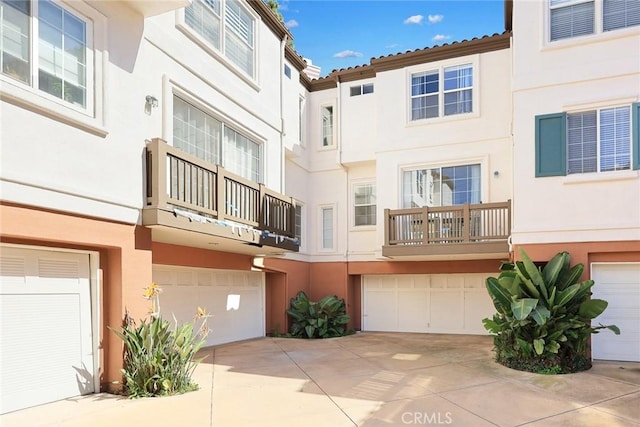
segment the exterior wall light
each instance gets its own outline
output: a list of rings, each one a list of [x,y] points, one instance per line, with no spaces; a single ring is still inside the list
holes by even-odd
[[[148,107],[149,108],[153,108],[158,107],[159,103],[159,102],[157,98],[151,95],[147,95],[145,99],[146,99],[146,103]]]

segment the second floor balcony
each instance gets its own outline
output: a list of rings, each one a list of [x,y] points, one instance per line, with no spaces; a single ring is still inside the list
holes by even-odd
[[[256,183],[231,173],[220,166],[207,162],[173,147],[160,139],[154,139],[147,144],[146,155],[146,184],[147,204],[143,211],[143,225],[152,228],[152,237],[154,241],[200,247],[216,250],[256,255],[280,253],[286,251],[298,251],[298,241],[295,237],[295,205],[293,199],[266,188],[263,184]]]
[[[511,200],[505,202],[480,204],[469,204],[440,207],[427,207],[395,210],[385,209],[384,215],[385,237],[382,255],[400,260],[438,258],[474,259],[493,258],[509,258],[509,238],[511,231]]]

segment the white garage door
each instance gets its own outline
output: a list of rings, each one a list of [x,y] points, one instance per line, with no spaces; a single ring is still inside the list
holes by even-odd
[[[5,413],[94,391],[91,313],[91,294],[89,270],[89,254],[85,254],[6,247],[0,247],[0,297],[1,327],[0,338],[1,362],[0,413]]]
[[[614,324],[620,328],[622,334],[616,335],[606,330],[592,336],[592,355],[593,359],[631,361],[640,362],[640,263],[626,263],[608,264],[592,263],[592,279],[596,282],[592,289],[594,298],[604,299],[609,303],[606,311],[593,321],[593,325],[601,324],[605,325]]]
[[[362,330],[372,331],[483,334],[487,333],[482,324],[483,318],[492,316],[495,310],[484,284],[487,274],[440,274],[436,275],[374,275],[364,276]]]
[[[153,279],[162,290],[160,295],[161,313],[165,319],[171,319],[172,312],[179,322],[192,321],[198,306],[203,308],[214,317],[207,319],[211,331],[206,345],[214,345],[263,336],[265,335],[264,317],[264,274],[257,272],[189,268],[162,266],[153,266]]]

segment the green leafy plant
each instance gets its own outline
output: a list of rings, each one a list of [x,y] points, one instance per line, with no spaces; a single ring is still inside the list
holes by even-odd
[[[520,250],[522,261],[502,264],[499,278],[490,277],[486,279],[486,286],[497,312],[492,319],[483,319],[484,327],[493,335],[497,361],[506,366],[516,369],[549,374],[574,372],[589,369],[592,363],[586,356],[587,343],[591,334],[606,328],[619,335],[619,328],[614,325],[592,326],[590,321],[605,311],[608,302],[598,299],[590,299],[593,280],[578,282],[584,268],[583,263],[570,267],[570,255],[566,252],[559,253],[550,260],[542,270],[536,266],[525,252]]]
[[[325,338],[341,336],[347,334],[346,326],[350,319],[346,312],[346,308],[344,300],[340,299],[336,296],[327,296],[323,298],[318,302],[312,302],[304,292],[300,291],[296,296],[290,300],[290,308],[286,311],[294,320],[290,329],[290,335],[294,337],[311,338]]]
[[[192,380],[192,375],[195,368],[202,359],[195,359],[196,354],[206,342],[208,331],[206,320],[209,315],[199,307],[193,322],[178,324],[175,318],[173,329],[170,322],[162,319],[159,312],[159,288],[154,284],[145,289],[144,297],[153,301],[149,321],[143,319],[139,326],[126,314],[121,331],[110,328],[124,343],[124,366],[121,370],[123,377],[124,392],[132,398],[180,394],[199,388]],[[198,321],[200,325],[196,328]]]

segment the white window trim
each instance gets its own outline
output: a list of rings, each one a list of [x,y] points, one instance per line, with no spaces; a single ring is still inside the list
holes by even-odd
[[[351,191],[349,196],[350,200],[349,206],[350,212],[349,211],[350,221],[350,231],[369,231],[377,229],[377,220],[378,222],[377,214],[378,210],[377,199],[375,204],[376,208],[376,224],[372,225],[355,225],[355,190],[357,186],[366,185],[372,185],[376,187],[376,182],[374,178],[370,178],[368,179],[364,179],[352,180],[350,186]],[[376,189],[376,200],[377,198],[377,188]]]
[[[348,91],[349,91],[348,95],[350,98],[355,97],[367,95],[371,95],[375,93],[375,86],[374,82],[365,82],[367,83],[362,83],[354,85],[348,86]],[[360,93],[353,95],[351,93],[351,89],[354,88],[358,88],[360,89]],[[364,93],[364,87],[366,86],[371,86],[372,88],[372,92]]]
[[[600,158],[601,156],[600,151],[601,147],[600,128],[601,124],[600,119],[600,112],[605,109],[628,107],[630,116],[630,126],[632,126],[632,113],[631,108],[634,101],[626,103],[607,103],[601,102],[588,107],[584,106],[575,109],[563,110],[567,115],[576,114],[593,111],[596,111],[596,121],[597,125],[596,130],[596,172],[585,172],[569,173],[569,160],[568,145],[566,158],[567,162],[566,168],[567,174],[565,178],[565,183],[574,183],[590,181],[606,180],[606,177],[603,179],[598,178],[604,175],[617,174],[622,175],[626,172],[630,172],[634,172],[632,165],[628,169],[624,169],[611,171],[600,171]],[[633,138],[632,129],[630,129],[630,137],[629,141],[630,155],[630,164],[633,160]],[[568,144],[568,128],[567,130],[567,146]]]
[[[298,108],[299,108],[298,115],[298,127],[299,125],[298,133],[299,143],[301,147],[306,147],[306,129],[307,123],[306,117],[307,99],[303,95],[299,95],[299,99]]]
[[[470,55],[470,56],[454,58],[435,63],[423,64],[411,67],[405,68],[405,109],[406,127],[421,126],[463,120],[480,117],[480,104],[481,90],[479,82],[481,77],[480,66],[480,54]],[[470,64],[472,68],[473,77],[472,94],[472,112],[444,116],[444,80],[440,80],[440,86],[438,94],[439,98],[439,106],[442,110],[442,116],[426,119],[412,120],[411,95],[411,85],[412,75],[418,73],[432,71],[438,69],[440,78],[443,76],[444,68],[455,66]]]
[[[219,50],[210,44],[207,40],[186,24],[184,7],[176,11],[176,27],[190,39],[246,83],[257,91],[261,91],[260,82],[260,60],[259,62],[261,20],[259,16],[253,10],[242,5],[243,9],[254,19],[254,36],[253,59],[254,76],[250,76],[225,56],[224,50]],[[224,13],[224,0],[221,3],[221,16],[220,27],[221,47],[224,43],[225,21]]]
[[[428,169],[449,167],[473,165],[474,164],[480,164],[480,177],[481,181],[480,194],[480,200],[484,203],[488,203],[492,202],[491,196],[490,185],[489,156],[450,159],[425,163],[415,163],[399,165],[398,174],[398,193],[397,206],[402,207],[403,203],[403,180],[402,176],[405,171],[410,171],[422,169]],[[499,171],[498,166],[495,166],[494,169]]]
[[[294,204],[301,207],[301,216],[300,220],[301,232],[300,240],[299,252],[306,252],[308,240],[309,233],[305,233],[307,225],[306,214],[306,204],[296,199]]]
[[[333,203],[334,204],[323,204],[318,206],[317,214],[318,216],[317,222],[319,226],[318,228],[319,232],[318,237],[318,252],[327,253],[333,253],[337,252],[337,204]],[[324,241],[323,216],[323,210],[329,208],[333,210],[333,231],[332,240],[333,246],[330,248],[323,248]]]
[[[320,104],[318,111],[318,117],[320,118],[319,129],[319,141],[320,141],[318,149],[319,151],[323,151],[336,150],[338,145],[337,138],[337,111],[335,103],[330,102]],[[326,107],[332,107],[332,116],[333,120],[332,127],[332,138],[333,144],[325,146],[323,144],[323,134],[322,113],[322,109]]]
[[[265,183],[267,173],[266,168],[266,160],[267,152],[266,147],[267,139],[261,135],[254,132],[246,126],[221,111],[210,105],[200,98],[192,91],[187,90],[184,86],[177,83],[176,81],[165,75],[163,81],[163,97],[166,102],[161,102],[163,109],[163,122],[162,139],[172,146],[174,146],[173,137],[173,96],[177,96],[212,117],[222,122],[224,128],[225,125],[260,145],[260,153],[261,157],[259,166],[260,170],[259,174],[261,178],[259,183]]]
[[[107,51],[107,18],[88,4],[83,2],[65,2],[57,0],[52,0],[57,4],[82,19],[87,25],[87,91],[86,108],[79,107],[47,93],[37,88],[32,84],[24,83],[0,73],[0,95],[2,99],[36,113],[45,115],[55,120],[78,128],[98,136],[104,137],[109,134],[105,127],[104,115],[106,100],[106,93],[103,89],[108,64],[103,53]],[[33,9],[30,28],[31,48],[37,37],[37,18],[33,17]],[[37,71],[33,68],[37,65],[32,59],[38,52],[32,49],[30,54],[31,62],[31,80],[37,79]]]
[[[550,51],[583,45],[590,44],[594,42],[601,42],[640,35],[640,25],[607,31],[603,31],[603,2],[600,0],[595,0],[594,21],[594,33],[586,35],[571,37],[553,41],[550,40],[550,13],[549,0],[540,2],[541,12],[540,12],[543,17],[544,30],[542,32],[542,38],[540,46],[541,51]]]

